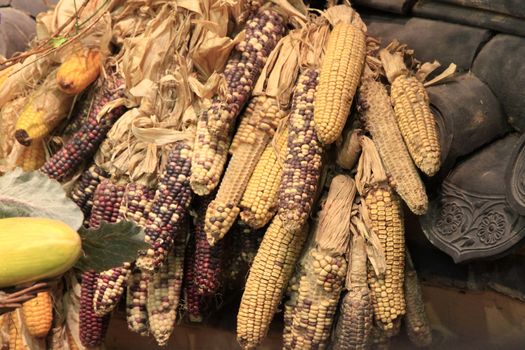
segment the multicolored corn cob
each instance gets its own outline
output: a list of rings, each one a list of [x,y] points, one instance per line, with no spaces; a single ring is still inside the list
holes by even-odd
[[[185,265],[183,289],[184,287],[184,301],[185,303],[184,308],[188,315],[190,322],[202,322],[202,305],[203,297],[199,295],[195,281],[196,269],[195,257],[196,245],[196,234],[190,235],[186,251]]]
[[[237,116],[247,101],[270,53],[281,38],[285,30],[283,17],[272,8],[266,8],[253,15],[247,22],[245,37],[236,47],[231,58],[227,64],[224,72],[224,76],[227,83],[227,92],[224,101],[219,98],[214,99],[208,115],[207,127],[213,135],[223,135],[229,133]]]
[[[72,199],[82,211],[84,215],[84,222],[88,224],[91,215],[91,211],[93,204],[93,197],[98,186],[103,180],[109,178],[109,174],[95,164],[94,164],[82,173],[82,175],[73,188],[70,195]]]
[[[154,273],[148,284],[148,290],[147,307],[150,330],[159,346],[164,346],[168,341],[170,336],[173,331],[177,315],[183,278],[186,234],[179,233],[174,249],[167,257],[167,261],[162,265],[158,271]]]
[[[152,246],[146,252],[142,253],[137,260],[136,264],[142,270],[146,272],[152,272],[162,264],[173,244],[174,236],[184,220],[187,214],[187,210],[191,200],[192,196],[190,185],[191,158],[192,150],[190,144],[186,141],[180,141],[175,143],[170,151],[166,165],[159,179],[152,206],[148,216],[145,233],[145,241]]]
[[[287,151],[279,193],[278,205],[279,209],[278,213],[285,227],[290,230],[296,230],[303,226],[307,219],[313,203],[321,171],[322,163],[323,147],[317,136],[314,120],[314,98],[318,82],[318,70],[306,69],[299,77],[294,93],[288,127],[288,138]]]
[[[151,278],[151,275],[142,273],[139,269],[135,269],[131,275],[127,289],[126,304],[126,310],[128,329],[141,335],[146,337],[149,333],[149,329],[147,307],[147,294],[149,278]]]
[[[17,160],[17,166],[21,167],[23,171],[31,171],[36,170],[44,164],[45,160],[45,151],[44,144],[40,141],[35,141],[29,146],[24,148],[23,152]]]
[[[81,49],[74,52],[65,59],[57,70],[56,77],[57,84],[62,91],[68,94],[73,95],[79,94],[91,84],[99,75],[101,68],[101,54],[99,49],[92,48],[88,49]]]
[[[253,349],[258,346],[267,334],[271,321],[293,272],[294,266],[298,259],[307,235],[305,227],[295,231],[286,230],[279,216],[275,216],[267,230],[250,269],[237,318],[237,340],[244,349]]]
[[[26,302],[22,306],[22,319],[26,327],[29,334],[34,337],[41,338],[46,337],[50,330],[52,325],[53,313],[53,304],[51,296],[49,292],[39,292],[36,297]]]
[[[99,92],[95,95],[92,106],[85,124],[75,133],[71,137],[69,141],[55,154],[45,163],[41,170],[45,174],[50,178],[62,181],[74,172],[83,161],[93,155],[96,151],[117,119],[125,112],[126,108],[122,106],[117,107],[101,116],[99,115],[103,108],[110,102],[116,99],[124,97],[124,89],[122,88],[124,81],[120,76],[112,75],[105,80],[103,85]]]

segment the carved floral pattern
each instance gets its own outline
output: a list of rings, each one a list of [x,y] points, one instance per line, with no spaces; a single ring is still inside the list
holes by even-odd
[[[505,217],[501,213],[490,211],[481,220],[477,234],[481,242],[487,245],[492,245],[499,241],[503,236],[505,232],[505,227],[507,224]]]
[[[456,233],[463,221],[463,213],[457,204],[453,203],[445,203],[440,214],[438,219],[436,222],[436,230],[441,234],[445,236],[452,235],[450,234]]]

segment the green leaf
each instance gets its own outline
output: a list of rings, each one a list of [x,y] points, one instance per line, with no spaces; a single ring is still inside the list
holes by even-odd
[[[130,262],[136,260],[139,251],[147,249],[150,246],[144,242],[144,231],[132,221],[121,221],[117,223],[112,223],[102,222],[99,229],[87,229],[82,227],[79,231],[82,241],[82,246],[84,254],[74,267],[83,271],[93,270],[100,272],[116,267],[120,266],[125,262]]]
[[[45,175],[37,171],[23,173],[25,172],[18,168],[13,171],[6,174],[0,177],[0,218],[19,217],[43,217],[58,220],[64,222],[76,231],[82,226],[83,218],[83,213],[73,201],[65,196],[66,194],[59,182],[50,179]]]
[[[67,42],[67,38],[60,36],[59,37],[51,38],[51,44],[53,48],[57,48],[61,46]]]

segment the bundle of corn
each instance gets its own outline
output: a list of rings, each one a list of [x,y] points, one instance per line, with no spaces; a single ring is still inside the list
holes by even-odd
[[[333,143],[341,133],[348,117],[353,98],[357,89],[365,63],[366,49],[366,27],[357,13],[348,6],[341,5],[329,8],[324,15],[331,21],[333,27],[326,49],[326,55],[323,61],[320,73],[318,91],[315,97],[315,108],[314,115],[315,127],[319,140],[325,145]]]
[[[420,285],[418,279],[418,277],[409,253],[407,248],[406,252],[405,277],[404,287],[406,302],[406,307],[405,324],[409,339],[416,347],[428,347],[432,342],[432,332],[425,308]]]
[[[439,169],[441,160],[439,139],[436,121],[429,107],[429,99],[425,88],[422,82],[412,75],[403,60],[404,56],[400,50],[391,54],[390,50],[395,50],[395,46],[391,44],[388,48],[380,51],[380,57],[387,77],[391,85],[390,96],[399,128],[409,152],[414,162],[419,169],[429,176],[434,175]]]
[[[330,332],[347,271],[347,263],[345,255],[347,251],[350,237],[350,222],[356,189],[354,181],[347,175],[337,175],[332,180],[326,201],[319,215],[319,221],[315,233],[315,240],[305,259],[303,268],[305,272],[300,274],[299,284],[294,307],[286,310],[292,314],[289,342],[289,348],[308,349],[324,349],[328,344]]]
[[[395,190],[406,203],[412,212],[418,215],[424,214],[428,207],[428,201],[424,186],[419,176],[398,128],[394,111],[391,105],[387,91],[383,84],[375,80],[371,75],[366,74],[359,89],[358,100],[358,108],[367,129],[370,133],[380,155],[385,168],[390,178],[391,183]]]
[[[378,273],[370,263],[368,270],[368,277],[374,309],[375,320],[379,327],[391,334],[396,330],[395,324],[400,321],[401,316],[405,314],[405,301],[403,285],[404,278],[405,246],[403,213],[401,203],[394,191],[389,187],[386,174],[381,162],[381,158],[373,142],[365,136],[361,136],[362,153],[359,162],[356,178],[357,188],[364,201],[364,210],[363,218],[368,230],[377,236],[383,249],[386,268],[384,274]]]

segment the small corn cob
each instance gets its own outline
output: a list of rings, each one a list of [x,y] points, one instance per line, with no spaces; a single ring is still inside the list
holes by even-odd
[[[88,87],[99,75],[101,68],[101,54],[99,50],[94,48],[75,51],[65,59],[57,70],[56,77],[57,84],[62,91],[68,94],[73,95],[78,94]]]
[[[283,171],[283,166],[282,162],[286,157],[288,137],[288,131],[286,130],[276,135],[275,144],[271,143],[267,145],[258,162],[249,181],[240,203],[242,210],[240,214],[240,219],[252,228],[260,228],[266,225],[276,213],[277,207],[279,188]]]
[[[19,326],[20,322],[19,323],[19,318],[16,311],[10,313],[9,322],[9,343],[8,350],[31,350],[26,345],[23,339],[22,332]]]
[[[151,209],[148,214],[145,232],[145,241],[152,246],[146,252],[142,253],[137,260],[136,264],[142,270],[146,272],[152,272],[162,264],[173,244],[174,235],[180,227],[187,214],[187,210],[191,200],[192,196],[190,185],[191,157],[192,150],[190,145],[185,141],[179,141],[173,145],[168,157],[167,163],[160,177]]]
[[[46,336],[51,328],[53,315],[53,305],[50,293],[48,292],[39,292],[36,297],[26,302],[22,306],[22,311],[23,321],[30,335],[34,337],[41,338]]]
[[[428,201],[424,186],[411,159],[396,122],[394,111],[390,103],[388,95],[386,90],[382,83],[369,79],[364,79],[361,85],[358,98],[358,104],[367,128],[371,134],[385,168],[391,179],[392,184],[397,192],[406,203],[412,212],[418,215],[424,214],[428,207]]]
[[[126,309],[128,329],[141,335],[146,337],[149,333],[147,306],[147,292],[149,275],[141,272],[140,270],[136,269],[132,273],[127,289],[126,305]]]
[[[198,119],[194,145],[194,150],[191,163],[191,175],[190,182],[193,192],[200,196],[208,195],[215,189],[219,182],[228,156],[228,150],[231,140],[231,133],[216,136],[211,134],[206,126],[210,109],[202,113]]]
[[[293,272],[294,266],[298,259],[308,232],[304,228],[294,231],[285,229],[280,217],[276,216],[268,228],[250,269],[237,318],[237,340],[244,349],[253,349],[258,346],[267,334],[271,321]]]
[[[112,311],[119,301],[124,291],[126,282],[130,278],[132,267],[131,263],[124,263],[122,266],[101,272],[97,280],[97,284],[94,297],[94,309],[97,316],[102,316]],[[132,183],[128,183],[126,187],[122,202],[119,208],[119,219],[127,219],[135,222],[139,226],[144,227],[146,222],[147,213],[151,206],[153,198],[154,192],[142,184]]]
[[[58,181],[62,181],[76,170],[83,161],[93,155],[115,122],[125,111],[125,106],[119,106],[99,117],[99,114],[104,106],[113,100],[124,97],[124,90],[120,88],[124,82],[122,78],[111,76],[105,81],[104,85],[94,98],[93,104],[86,122],[77,132],[73,134],[68,142],[43,165],[41,171],[49,177]]]
[[[347,279],[347,284],[348,292],[345,296],[340,306],[340,312],[334,337],[334,350],[346,350],[354,349],[364,350],[370,348],[373,324],[373,309],[370,292],[367,283],[367,258],[365,242],[363,237],[359,235],[354,235],[351,251],[351,262],[349,268]]]
[[[391,339],[387,334],[385,334],[387,333],[377,326],[373,326],[372,329],[372,340],[371,349],[374,350],[386,350],[390,349]]]
[[[417,167],[430,176],[434,175],[439,169],[440,165],[440,146],[437,125],[434,117],[430,109],[428,95],[422,82],[415,77],[408,75],[408,70],[403,61],[403,56],[400,52],[392,54],[385,50],[380,50],[380,56],[388,78],[391,84],[390,95],[398,125],[409,152]]]
[[[66,325],[66,333],[67,343],[69,347],[69,350],[80,350],[73,337],[69,328]]]
[[[386,266],[386,273],[382,276],[377,276],[373,268],[369,265],[368,280],[370,286],[375,317],[377,324],[386,331],[393,330],[396,319],[405,314],[405,300],[403,287],[405,254],[404,237],[404,225],[402,208],[400,200],[387,184],[374,184],[363,199],[369,216],[371,227],[369,227],[377,236],[384,250]]]
[[[195,287],[199,295],[213,295],[218,291],[220,284],[219,278],[221,273],[221,263],[223,248],[223,242],[219,241],[213,246],[210,245],[205,231],[205,220],[206,212],[213,197],[204,197],[200,204],[194,226],[195,246],[195,251],[194,266],[193,270]]]
[[[329,37],[325,56],[322,65],[319,81],[319,87],[315,97],[315,110],[314,114],[315,126],[319,140],[326,145],[335,142],[341,133],[348,117],[353,98],[356,92],[364,66],[366,51],[366,37],[364,32],[351,23],[338,23],[334,27]]]
[[[45,151],[44,146],[42,142],[33,142],[29,147],[24,147],[24,151],[17,161],[17,165],[21,167],[23,171],[28,172],[26,171],[31,171],[36,170],[42,166],[45,162]]]
[[[104,170],[95,164],[94,164],[83,172],[80,178],[73,188],[70,195],[72,199],[82,211],[84,215],[84,221],[89,223],[89,219],[91,215],[91,211],[93,204],[93,198],[96,189],[103,179],[107,179],[109,176]]]
[[[95,314],[94,307],[94,299],[97,281],[99,274],[92,271],[82,273],[79,323],[80,339],[83,346],[92,347],[100,345],[105,337],[109,321],[109,315],[100,317]],[[90,228],[98,228],[102,221],[112,223],[117,221],[120,207],[125,189],[124,186],[115,184],[108,180],[104,180],[98,185],[93,198],[93,206],[89,224]]]
[[[166,263],[160,267],[159,271],[155,272],[148,284],[148,290],[147,307],[150,330],[159,346],[165,346],[170,336],[173,331],[178,309],[183,277],[185,248],[185,236],[180,233],[180,237],[172,253],[168,254]]]
[[[314,120],[314,97],[318,81],[318,71],[307,69],[300,75],[294,92],[288,126],[288,139],[287,150],[279,193],[279,215],[285,227],[290,230],[296,230],[303,226],[307,219],[313,203],[321,171],[322,163],[323,148],[317,136]]]
[[[432,342],[432,332],[425,308],[420,285],[419,283],[417,274],[409,254],[408,249],[406,253],[405,276],[404,287],[406,302],[406,309],[405,324],[409,339],[416,347],[428,347]]]
[[[218,100],[213,101],[212,108],[215,112],[209,114],[207,126],[210,132],[215,135],[221,135],[229,133],[235,119],[247,101],[268,57],[273,49],[284,33],[284,21],[280,14],[270,8],[266,8],[261,10],[247,21],[245,38],[236,46],[233,58],[229,60],[224,72],[225,79],[227,83],[227,91],[224,105]],[[220,105],[227,108],[213,108],[213,105]]]
[[[18,142],[25,146],[29,146],[34,140],[38,140],[49,134],[54,127],[68,114],[73,98],[59,90],[58,86],[54,82],[52,83],[48,80],[41,85],[29,98],[16,123],[15,130],[15,137]]]
[[[230,161],[216,196],[210,204],[206,213],[206,220],[205,229],[210,244],[214,244],[228,232],[240,212],[239,203],[260,157],[276,128],[278,121],[284,117],[284,113],[280,110],[276,99],[264,96],[257,96],[252,99],[247,108],[237,134],[234,139],[233,155]]]
[[[203,297],[199,295],[195,281],[197,266],[195,262],[196,256],[195,257],[196,247],[196,233],[192,235],[191,234],[186,251],[184,278],[184,299],[185,303],[184,308],[188,314],[189,322],[202,322],[202,311],[201,309]]]

